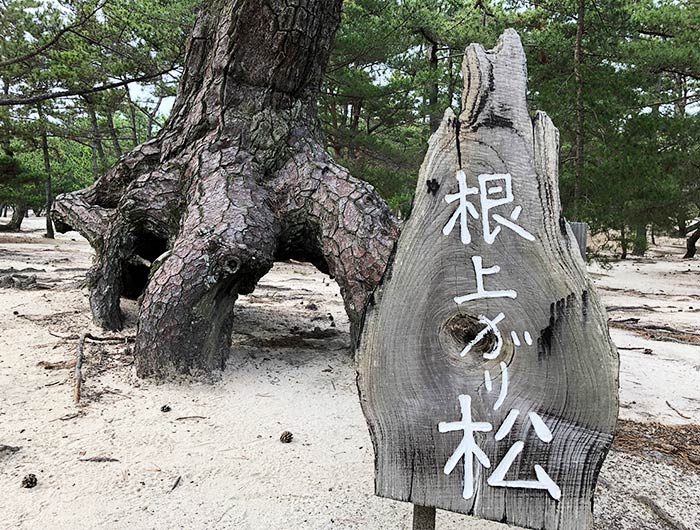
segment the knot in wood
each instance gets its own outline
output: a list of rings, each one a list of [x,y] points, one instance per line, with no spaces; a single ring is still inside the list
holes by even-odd
[[[471,315],[459,313],[450,317],[444,325],[445,330],[454,341],[458,347],[460,353],[468,345],[475,341],[485,328],[484,324],[479,321],[479,319]],[[493,350],[496,344],[497,340],[494,333],[489,329],[481,339],[474,344],[470,350],[469,355],[479,358],[484,354]]]
[[[457,313],[450,316],[438,327],[438,339],[441,350],[452,364],[458,365],[464,368],[475,369],[502,361],[509,363],[515,351],[509,338],[501,337],[500,345],[496,333],[479,317],[465,313]],[[497,352],[497,357],[492,356]]]

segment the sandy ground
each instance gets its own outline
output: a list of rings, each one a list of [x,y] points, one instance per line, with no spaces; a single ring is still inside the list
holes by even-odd
[[[37,275],[41,289],[0,288],[0,443],[21,448],[16,453],[0,449],[0,528],[45,529],[409,529],[411,506],[373,496],[373,457],[371,443],[357,397],[346,319],[336,285],[307,265],[279,263],[251,296],[243,297],[237,305],[237,332],[233,339],[235,353],[221,377],[211,384],[191,382],[157,384],[135,378],[128,344],[86,343],[82,405],[73,405],[71,372],[68,368],[44,369],[37,362],[66,362],[74,357],[78,334],[88,329],[103,337],[106,333],[91,327],[83,276],[92,259],[88,244],[74,233],[59,236],[56,241],[41,239],[41,219],[30,218],[22,234],[0,234],[0,267]],[[700,342],[694,342],[700,326],[700,260],[681,261],[680,241],[665,240],[644,259],[590,267],[613,322],[612,334],[621,354],[621,434],[603,468],[596,499],[596,529],[700,529],[700,431],[692,425],[700,424]],[[438,530],[515,528],[439,511]],[[136,305],[125,303],[129,326],[122,335],[133,334]],[[35,473],[39,484],[33,489],[19,488],[23,476]],[[292,444],[280,444],[279,434],[286,429],[295,434]],[[673,330],[646,330],[648,324]],[[96,457],[115,459],[104,462],[87,461]]]

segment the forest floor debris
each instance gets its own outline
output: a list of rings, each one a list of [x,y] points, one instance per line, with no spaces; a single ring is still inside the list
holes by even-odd
[[[700,474],[700,425],[666,425],[654,422],[645,423],[628,420],[618,420],[614,442],[614,448],[621,451],[642,456],[649,455],[652,450],[670,457],[675,464],[687,466]]]
[[[357,396],[347,319],[336,285],[308,265],[279,263],[251,295],[241,297],[237,305],[233,352],[225,371],[212,384],[190,381],[160,384],[135,378],[131,351],[136,319],[136,304],[123,300],[127,326],[123,332],[112,335],[92,326],[86,290],[80,286],[92,255],[86,242],[73,234],[51,241],[43,239],[41,220],[28,219],[29,232],[3,235],[0,241],[0,268],[37,268],[38,282],[56,274],[51,290],[0,289],[0,444],[22,450],[0,449],[0,491],[4,492],[0,529],[129,529],[213,528],[347,530],[392,530],[409,527],[411,506],[373,496],[373,451]],[[596,529],[656,530],[700,528],[700,433],[700,390],[700,346],[660,341],[632,330],[613,327],[611,332],[621,354],[621,408],[617,439],[604,465],[596,496]],[[653,247],[651,260],[614,262],[609,270],[590,266],[612,320],[638,319],[635,324],[699,332],[700,260],[681,260],[680,241],[666,241],[662,247]],[[438,529],[506,530],[514,528],[438,511]],[[78,340],[84,332],[81,405],[76,408],[72,398],[72,374]],[[31,472],[37,479],[36,488],[19,489],[22,478]],[[292,431],[294,443],[280,444],[280,432]],[[52,370],[38,365],[41,361],[57,364]],[[80,502],[79,513],[64,507]],[[96,464],[74,465],[78,458]],[[164,403],[172,413],[161,413]]]

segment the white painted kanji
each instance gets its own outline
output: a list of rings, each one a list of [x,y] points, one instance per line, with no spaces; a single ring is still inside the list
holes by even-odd
[[[489,244],[493,243],[501,230],[501,226],[505,226],[521,237],[529,241],[534,241],[535,237],[529,232],[515,222],[522,211],[522,207],[516,206],[511,212],[508,219],[496,213],[489,216],[490,210],[513,202],[514,198],[512,190],[512,177],[510,173],[503,174],[482,174],[478,176],[482,225],[484,241]],[[494,228],[490,227],[492,218],[497,224]]]
[[[502,405],[507,397],[509,380],[508,377],[508,370],[506,362],[500,362],[499,364],[501,371],[501,387],[499,393],[498,399],[494,405],[493,410],[498,410]]]
[[[455,174],[459,185],[457,193],[447,194],[444,200],[449,204],[457,203],[455,210],[441,231],[448,236],[454,229],[459,219],[461,242],[468,246],[473,239],[469,229],[469,217],[481,220],[484,241],[488,244],[493,244],[504,226],[525,240],[534,241],[535,237],[517,222],[522,211],[522,206],[515,205],[509,213],[494,211],[514,203],[511,173],[482,174],[477,177],[478,188],[468,186],[465,172],[460,170]],[[474,434],[478,432],[492,432],[493,426],[490,422],[473,422],[470,395],[462,394],[458,396],[461,412],[461,420],[456,422],[440,422],[437,429],[442,433],[462,430],[463,438],[444,466],[443,471],[448,476],[462,459],[464,463],[463,498],[468,499],[474,495],[474,457],[485,468],[491,468],[491,463],[488,457],[475,441]],[[487,483],[493,487],[521,488],[545,490],[556,500],[561,499],[561,490],[541,465],[534,465],[536,480],[508,480],[506,476],[515,460],[524,450],[525,444],[519,439],[510,448],[488,478]],[[454,301],[459,304],[481,299],[505,298],[516,299],[517,291],[510,289],[487,290],[483,278],[500,273],[499,265],[484,267],[482,257],[476,255],[471,257],[475,275],[476,291],[455,297]],[[493,319],[480,314],[477,321],[483,326],[462,350],[460,355],[464,357],[490,333],[496,338],[495,342],[483,356],[487,360],[497,359],[502,351],[504,340],[499,325],[507,316],[501,311]],[[549,444],[553,439],[553,434],[538,412],[530,411],[527,416],[539,440]],[[509,383],[508,365],[500,361],[500,388],[492,410],[497,411],[503,406],[508,395]],[[494,436],[496,442],[503,440],[510,434],[520,415],[520,409],[511,408]],[[495,383],[488,368],[484,373],[484,386],[488,394],[492,392]],[[510,337],[515,348],[522,346],[521,337],[515,330],[510,330]],[[529,331],[523,331],[522,340],[528,347],[534,343]],[[467,198],[473,195],[478,195],[480,211]]]
[[[445,201],[449,204],[459,201],[455,211],[443,228],[443,234],[448,235],[453,231],[458,218],[460,223],[460,238],[463,244],[468,245],[472,240],[468,225],[468,216],[471,215],[474,219],[478,219],[479,215],[474,205],[466,199],[468,195],[476,195],[480,191],[476,188],[467,186],[466,175],[463,170],[458,170],[456,176],[459,185],[458,192],[454,194],[446,194]]]
[[[464,434],[462,440],[446,463],[443,470],[446,475],[450,474],[462,458],[464,462],[464,474],[463,497],[467,499],[472,498],[474,491],[473,476],[474,456],[486,468],[490,468],[490,460],[483,451],[476,443],[474,436],[474,432],[488,432],[492,430],[492,423],[472,421],[471,400],[470,395],[459,395],[459,400],[461,412],[461,420],[456,422],[440,422],[438,426],[439,433],[443,433],[462,430]]]
[[[497,487],[536,489],[547,490],[552,497],[556,500],[561,499],[561,490],[540,465],[535,465],[534,468],[537,480],[506,480],[505,477],[517,456],[524,450],[524,442],[518,440],[512,446],[487,480],[487,482],[490,486]]]
[[[473,256],[471,259],[474,267],[476,282],[476,292],[454,298],[455,302],[459,304],[479,299],[492,298],[508,298],[515,299],[517,296],[517,292],[513,290],[499,290],[489,291],[484,288],[484,276],[496,274],[500,271],[500,267],[496,265],[491,267],[483,268],[482,256]]]
[[[478,322],[484,325],[484,327],[465,347],[460,354],[463,357],[477,344],[486,337],[488,333],[492,333],[496,338],[496,342],[489,351],[483,353],[483,357],[490,360],[495,359],[498,357],[502,349],[503,341],[501,334],[497,326],[505,317],[504,313],[501,312],[492,320],[482,315],[479,315]]]

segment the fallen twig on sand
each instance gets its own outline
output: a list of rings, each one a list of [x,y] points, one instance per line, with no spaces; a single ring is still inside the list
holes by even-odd
[[[642,310],[654,312],[659,308],[646,305],[642,305],[640,306],[606,306],[606,310],[609,312],[616,311],[625,311]]]
[[[671,405],[669,401],[667,399],[666,403],[669,407],[681,417],[685,419],[691,419],[690,417],[683,414],[677,409],[672,405]]]
[[[74,413],[70,413],[50,421],[59,421],[57,420],[64,421],[74,419],[83,415],[81,412],[76,412]]]
[[[170,493],[180,484],[182,476],[178,476],[175,482],[171,488],[169,492]]]
[[[21,274],[10,273],[8,274],[0,275],[0,287],[13,288],[23,290],[33,290],[40,289],[47,290],[52,288],[49,284],[37,282],[37,276],[33,274],[29,276]]]
[[[79,341],[76,351],[74,378],[74,390],[73,394],[74,398],[74,403],[77,404],[80,402],[82,382],[82,365],[84,344],[87,333],[83,333]]]
[[[102,394],[109,394],[114,395],[128,399],[133,399],[129,396],[117,390],[106,387],[99,393]]]
[[[37,366],[41,367],[47,370],[73,368],[75,365],[75,360],[69,361],[58,361],[54,362],[50,361],[41,361],[37,363]]]
[[[640,351],[645,354],[648,355],[653,355],[653,351],[649,348],[641,347],[625,347],[617,346],[618,351],[619,350],[628,351]]]
[[[614,327],[631,331],[644,338],[651,340],[692,345],[700,345],[700,332],[693,330],[683,330],[670,327],[665,325],[647,324],[640,324],[638,318],[627,318],[619,320],[609,320],[610,327]]]
[[[208,419],[208,417],[204,416],[200,416],[194,415],[192,416],[187,416],[179,417],[175,418],[176,421],[180,420],[193,419]]]
[[[98,463],[111,462],[119,462],[119,460],[114,458],[101,456],[95,456],[97,457],[83,458],[79,458],[78,460],[82,462],[94,462]]]
[[[667,525],[674,530],[689,530],[686,526],[676,520],[656,502],[647,496],[642,494],[631,494],[633,499],[649,508],[653,513]],[[608,481],[599,475],[598,480],[598,484],[610,490],[617,489]],[[622,488],[617,491],[621,491],[625,494],[629,494],[629,492]]]
[[[700,336],[700,332],[692,330],[681,330],[663,325],[659,325],[649,324],[647,325],[639,326],[645,328],[643,329],[654,330],[665,331],[671,333],[675,333],[692,335],[696,335]]]
[[[634,317],[630,317],[628,318],[618,320],[614,320],[610,319],[609,322],[611,325],[616,324],[634,324],[638,323],[640,319]]]
[[[644,495],[633,495],[634,499],[648,507],[652,512],[668,526],[675,530],[689,530],[686,526],[673,518],[670,514],[650,498]]]
[[[85,333],[81,335],[70,334],[70,335],[63,334],[49,330],[49,334],[55,337],[65,340],[74,340],[81,339],[81,337],[90,342],[115,342],[120,343],[127,342],[131,342],[135,340],[135,335],[115,336],[96,336],[89,333]]]

